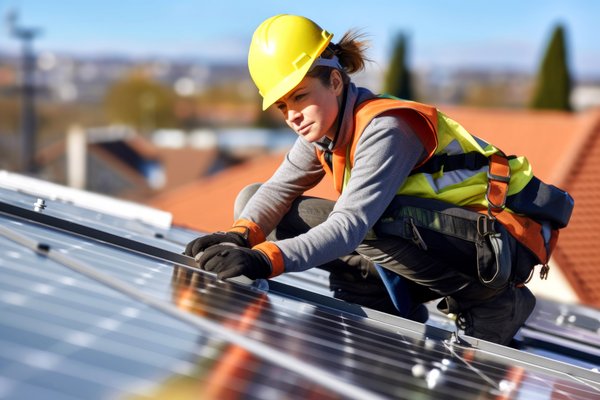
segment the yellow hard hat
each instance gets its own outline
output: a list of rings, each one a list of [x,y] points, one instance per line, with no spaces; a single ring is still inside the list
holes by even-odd
[[[323,29],[310,19],[299,16],[282,14],[267,19],[255,30],[249,50],[248,59],[249,72],[263,99],[262,109],[265,110],[301,82],[315,61],[328,45],[333,35]]]

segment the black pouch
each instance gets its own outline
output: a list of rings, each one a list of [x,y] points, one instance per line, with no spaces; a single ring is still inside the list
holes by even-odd
[[[538,221],[549,221],[554,229],[560,229],[567,226],[572,214],[574,206],[574,200],[569,194],[553,185],[546,184],[534,176],[524,188],[519,192],[506,198],[506,206],[515,212],[526,215]]]
[[[396,236],[412,241],[423,250],[433,252],[439,256],[443,256],[462,253],[469,255],[469,260],[476,260],[476,270],[481,283],[491,288],[498,289],[504,287],[508,282],[512,273],[511,252],[507,232],[499,223],[483,214],[437,200],[419,198],[408,196],[396,196],[386,211],[374,227],[375,234],[379,236],[388,235]]]

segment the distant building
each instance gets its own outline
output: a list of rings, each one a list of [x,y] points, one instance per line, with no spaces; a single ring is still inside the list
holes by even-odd
[[[43,149],[37,155],[37,163],[40,167],[39,176],[43,179],[77,188],[118,197],[141,200],[163,189],[171,189],[203,176],[217,160],[218,152],[216,148],[199,149],[186,147],[178,149],[157,147],[149,141],[127,129],[123,127],[85,130],[78,128],[71,129],[66,138]]]
[[[600,107],[600,81],[596,83],[583,84],[574,88],[571,95],[571,103],[575,111],[582,111],[591,108],[596,107]]]

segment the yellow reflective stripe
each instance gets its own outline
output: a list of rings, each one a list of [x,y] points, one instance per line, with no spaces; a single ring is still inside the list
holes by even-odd
[[[429,174],[417,174],[410,176],[402,187],[397,193],[403,195],[413,196],[436,199],[452,203],[460,206],[467,205],[485,205],[485,195],[487,188],[487,173],[479,173],[469,178],[452,185],[449,185],[437,192],[430,183],[430,178]]]
[[[472,151],[476,151],[488,155],[488,151],[486,151],[487,143],[471,135],[464,127],[441,112],[438,112],[438,136],[439,144],[436,153],[446,153],[445,149],[453,140],[457,140],[462,148],[462,152],[467,153]],[[495,152],[496,150],[492,145],[491,153]]]
[[[488,206],[485,197],[488,182],[487,175],[487,166],[478,171],[458,170],[430,175],[422,173],[409,176],[404,185],[398,190],[397,194],[413,196],[436,199],[452,203],[460,206],[475,205]],[[508,194],[512,195],[522,190],[532,177],[530,165],[524,157],[510,160],[512,174]],[[460,180],[459,175],[465,179]]]
[[[488,183],[487,172],[489,167],[485,166],[477,170],[462,169],[445,172],[443,170],[433,174],[422,173],[409,176],[397,194],[436,199],[462,206],[477,206],[488,207],[485,198]],[[471,135],[460,124],[438,111],[438,145],[435,154],[447,154],[451,155],[467,153],[476,151],[488,157],[499,151],[496,147],[477,137]],[[521,191],[533,177],[531,166],[525,157],[517,157],[509,160],[511,171],[511,178],[509,186],[508,195],[512,195]],[[350,145],[347,149],[342,189],[346,186],[350,178],[351,172]]]
[[[511,171],[511,176],[508,193],[509,196],[519,192],[526,186],[533,177],[533,173],[532,168],[529,162],[526,157],[520,156],[509,160],[509,163]]]
[[[425,174],[427,180],[434,191],[438,193],[442,191],[447,187],[454,185],[463,183],[475,175],[480,174],[486,175],[488,169],[487,165],[477,170],[471,170],[465,169],[459,170],[455,170],[447,172],[441,171],[441,173],[433,175]]]

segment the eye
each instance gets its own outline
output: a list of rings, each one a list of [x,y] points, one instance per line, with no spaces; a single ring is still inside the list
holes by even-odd
[[[285,113],[286,108],[285,104],[281,103],[277,104],[276,103],[276,108],[283,113]]]
[[[301,94],[297,94],[294,96],[294,100],[296,101],[299,101],[306,96],[306,93],[299,93]]]

